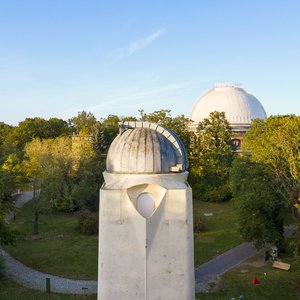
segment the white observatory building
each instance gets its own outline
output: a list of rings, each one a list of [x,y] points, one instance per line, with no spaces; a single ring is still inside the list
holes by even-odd
[[[242,138],[245,133],[249,128],[253,119],[259,118],[265,120],[267,116],[263,106],[257,98],[247,92],[241,87],[231,84],[216,84],[213,88],[209,90],[199,98],[194,106],[190,115],[190,118],[193,122],[191,129],[196,131],[197,124],[205,118],[208,118],[210,113],[215,111],[224,112],[226,117],[229,122],[233,132],[233,142],[240,150]]]
[[[126,300],[195,300],[194,268],[192,192],[187,182],[188,170],[188,165],[186,153],[181,141],[176,134],[164,127],[157,124],[145,122],[126,122],[120,125],[120,133],[114,140],[109,148],[104,175],[104,183],[100,191],[99,234],[98,299],[113,300],[119,299]]]

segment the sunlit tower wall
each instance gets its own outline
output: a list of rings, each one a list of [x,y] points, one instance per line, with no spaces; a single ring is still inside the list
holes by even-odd
[[[108,152],[104,177],[105,181],[100,191],[99,234],[98,299],[113,300],[119,299],[126,300],[139,300],[143,299],[152,300],[195,300],[193,233],[192,190],[187,182],[188,173],[188,165],[186,153],[181,141],[176,134],[166,128],[153,123],[143,122],[127,122],[120,125],[120,133],[112,143]]]

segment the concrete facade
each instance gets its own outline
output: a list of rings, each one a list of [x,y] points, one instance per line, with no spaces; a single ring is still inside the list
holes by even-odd
[[[175,139],[160,136],[156,139],[155,129],[151,129],[151,123],[147,123],[148,129],[141,131],[139,127],[127,129],[133,131],[131,136],[141,136],[137,139],[123,138],[124,148],[132,155],[126,158],[136,160],[138,165],[140,160],[153,155],[153,161],[160,159],[166,159],[161,163],[162,169],[157,169],[157,164],[153,163],[152,172],[144,173],[129,173],[127,168],[130,164],[122,164],[122,158],[117,165],[112,164],[112,150],[108,156],[107,161],[111,170],[104,172],[105,182],[100,191],[99,230],[99,238],[98,299],[105,300],[139,300],[143,299],[152,300],[195,300],[194,267],[192,191],[187,182],[186,161],[185,153]],[[133,141],[145,142],[145,133],[149,138],[154,136],[154,144],[149,142],[152,148],[148,150],[148,156],[144,152],[147,147],[140,147],[132,146]],[[159,150],[161,145],[177,154],[175,159],[173,154],[165,156],[161,151],[152,151],[155,147]],[[168,158],[170,163],[168,172],[164,169],[168,163]],[[119,146],[122,132],[116,139]],[[182,170],[182,162],[186,164]],[[162,139],[166,139],[162,142],[158,142]],[[170,143],[167,147],[164,143]],[[175,143],[173,147],[171,140]],[[146,164],[142,164],[143,169]]]

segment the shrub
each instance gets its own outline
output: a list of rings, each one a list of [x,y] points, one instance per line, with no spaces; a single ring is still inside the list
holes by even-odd
[[[85,211],[77,214],[78,222],[78,229],[80,233],[87,235],[97,235],[98,233],[98,224],[99,222],[98,213],[86,211]]]
[[[99,195],[99,186],[95,185],[90,185],[84,182],[80,182],[79,184],[73,185],[72,190],[72,196],[75,202],[75,205],[78,210],[83,210],[81,209],[85,208],[91,211],[97,211],[98,209]]]
[[[196,219],[195,217],[194,222],[194,233],[198,233],[206,231],[205,230],[205,226],[203,222],[200,218],[198,218]]]
[[[208,202],[221,202],[228,201],[230,200],[232,196],[230,190],[230,188],[228,184],[224,184],[218,183],[220,184],[213,183],[203,182],[202,183],[200,179],[199,182],[195,183],[191,182],[191,186],[193,190],[193,197],[201,201]]]

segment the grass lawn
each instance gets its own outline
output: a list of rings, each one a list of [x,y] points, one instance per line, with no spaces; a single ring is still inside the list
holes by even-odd
[[[12,255],[27,265],[45,272],[70,278],[97,279],[97,238],[81,235],[76,231],[77,222],[74,216],[67,214],[40,214],[40,234],[37,238],[32,235],[32,222],[33,202],[28,202],[18,213],[13,226],[23,234],[18,238],[16,245],[5,247]],[[293,260],[292,255],[289,253],[281,258],[286,262],[290,262],[293,268],[288,272],[274,269],[269,265],[259,267],[255,266],[239,266],[228,272],[223,276],[218,290],[210,293],[198,293],[197,297],[202,300],[211,299],[225,299],[238,298],[240,294],[244,294],[244,299],[300,299],[300,294],[295,294],[295,288],[300,282],[300,263]],[[237,217],[232,202],[218,204],[194,201],[194,218],[200,218],[203,222],[205,231],[195,234],[195,264],[199,265],[219,254],[239,244],[242,240],[238,233]],[[32,290],[21,286],[5,277],[0,279],[0,300],[7,299],[96,299],[96,295],[82,296],[51,294]],[[251,286],[251,280],[255,274],[263,284],[256,286]],[[204,213],[211,213],[211,216],[205,216]],[[263,274],[267,273],[266,279]]]
[[[67,214],[40,214],[39,229],[40,233],[39,236],[32,236],[32,227],[33,201],[29,201],[16,215],[16,220],[13,224],[14,228],[21,232],[21,234],[14,245],[5,247],[9,253],[26,265],[38,270],[52,274],[75,279],[97,279],[98,237],[80,235],[76,229],[77,221],[73,215]]]
[[[73,215],[69,214],[40,214],[40,218],[39,225],[40,233],[37,237],[32,235],[32,227],[33,202],[30,201],[20,209],[13,224],[14,228],[21,232],[15,245],[6,247],[6,250],[26,265],[38,270],[52,274],[75,279],[97,279],[97,271],[98,241],[97,237],[92,237],[79,234],[76,229],[77,221]],[[194,204],[194,218],[202,218],[205,228],[205,232],[195,234],[195,265],[197,266],[240,243],[241,239],[237,231],[236,217],[232,202],[218,204],[216,203],[208,203],[196,201]],[[204,217],[203,213],[212,213],[212,216]]]
[[[280,255],[283,261],[291,264],[291,268],[290,271],[285,271],[273,268],[271,262],[269,262],[265,265],[258,267],[251,263],[252,258],[245,263],[240,265],[223,275],[217,291],[208,293],[196,293],[197,298],[202,300],[229,299],[233,298],[238,299],[241,294],[244,296],[244,299],[259,299],[263,300],[266,299],[279,300],[283,299],[288,300],[295,300],[300,299],[300,262],[292,258],[292,255]],[[257,285],[251,285],[251,281],[256,275],[261,284]],[[260,260],[263,261],[264,254],[262,252]]]
[[[97,299],[96,295],[82,295],[84,296],[76,295],[55,294],[53,293],[49,294],[45,292],[38,291],[28,288],[22,286],[16,283],[10,279],[6,277],[0,277],[0,300],[35,300],[39,299],[48,300],[64,299],[69,300],[93,300]]]
[[[238,232],[237,216],[232,202],[220,203],[211,203],[198,201],[194,201],[194,219],[200,218],[203,222],[204,226],[204,232],[196,233],[194,237],[195,265],[198,266],[214,257],[215,256],[228,250],[242,242],[242,240]],[[212,216],[204,216],[205,213],[212,213]]]

